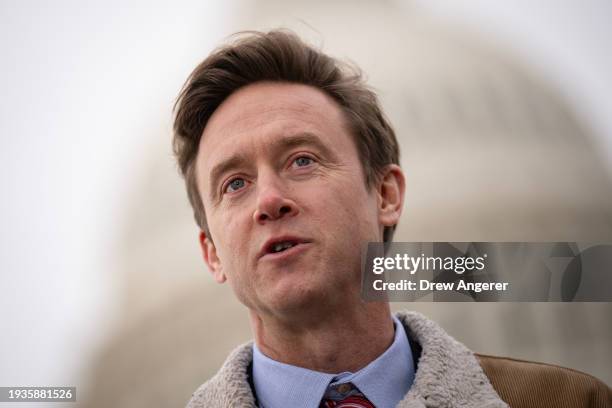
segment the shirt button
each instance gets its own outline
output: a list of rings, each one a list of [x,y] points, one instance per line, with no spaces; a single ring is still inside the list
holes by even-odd
[[[346,383],[344,383],[339,385],[338,385],[336,389],[339,393],[344,394],[348,393],[352,388],[350,384]]]

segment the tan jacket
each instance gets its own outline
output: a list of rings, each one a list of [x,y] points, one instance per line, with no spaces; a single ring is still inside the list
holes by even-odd
[[[547,365],[502,358],[476,355],[449,335],[434,322],[415,312],[396,313],[408,335],[418,363],[414,381],[409,391],[398,404],[396,408],[449,408],[453,407],[470,408],[510,408],[581,407],[612,408],[611,389],[592,377],[575,371]],[[252,343],[248,343],[234,350],[217,374],[196,390],[188,404],[187,408],[256,408],[257,402],[250,383],[250,375],[252,359]]]
[[[476,354],[481,366],[492,385],[501,398],[513,408],[523,408],[592,407],[603,408],[612,407],[612,389],[594,377],[575,370],[542,363],[537,363],[508,358],[488,356]]]

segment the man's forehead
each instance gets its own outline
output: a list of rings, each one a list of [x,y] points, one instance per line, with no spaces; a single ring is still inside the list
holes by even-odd
[[[213,114],[204,129],[199,148],[199,160],[209,163],[235,149],[254,149],[256,142],[263,142],[264,146],[276,139],[300,133],[308,133],[323,136],[331,129],[344,127],[345,117],[335,101],[318,89],[304,85],[266,82],[253,84],[239,90],[226,99]]]
[[[275,120],[295,121],[297,126],[300,121],[317,123],[322,120],[342,120],[342,113],[334,100],[317,88],[301,84],[266,82],[259,82],[242,88],[230,95],[215,111],[211,116],[203,132],[201,143],[206,143],[206,139],[210,139],[210,135],[219,135],[224,138],[243,131],[247,131],[252,127],[265,125]]]

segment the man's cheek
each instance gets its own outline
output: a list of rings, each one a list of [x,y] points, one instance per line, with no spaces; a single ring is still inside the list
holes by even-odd
[[[236,220],[236,215],[228,211],[217,211],[211,218],[212,222],[214,226],[214,230],[216,234],[220,239],[220,241],[226,245],[228,237],[231,238],[232,234],[236,227],[235,218]]]

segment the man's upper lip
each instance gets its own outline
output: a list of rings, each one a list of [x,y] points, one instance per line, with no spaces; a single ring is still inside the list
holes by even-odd
[[[281,235],[270,238],[266,241],[262,246],[258,255],[258,259],[262,257],[267,254],[272,253],[273,246],[279,243],[286,242],[291,242],[295,244],[301,244],[310,242],[310,240],[300,237],[293,235]]]

